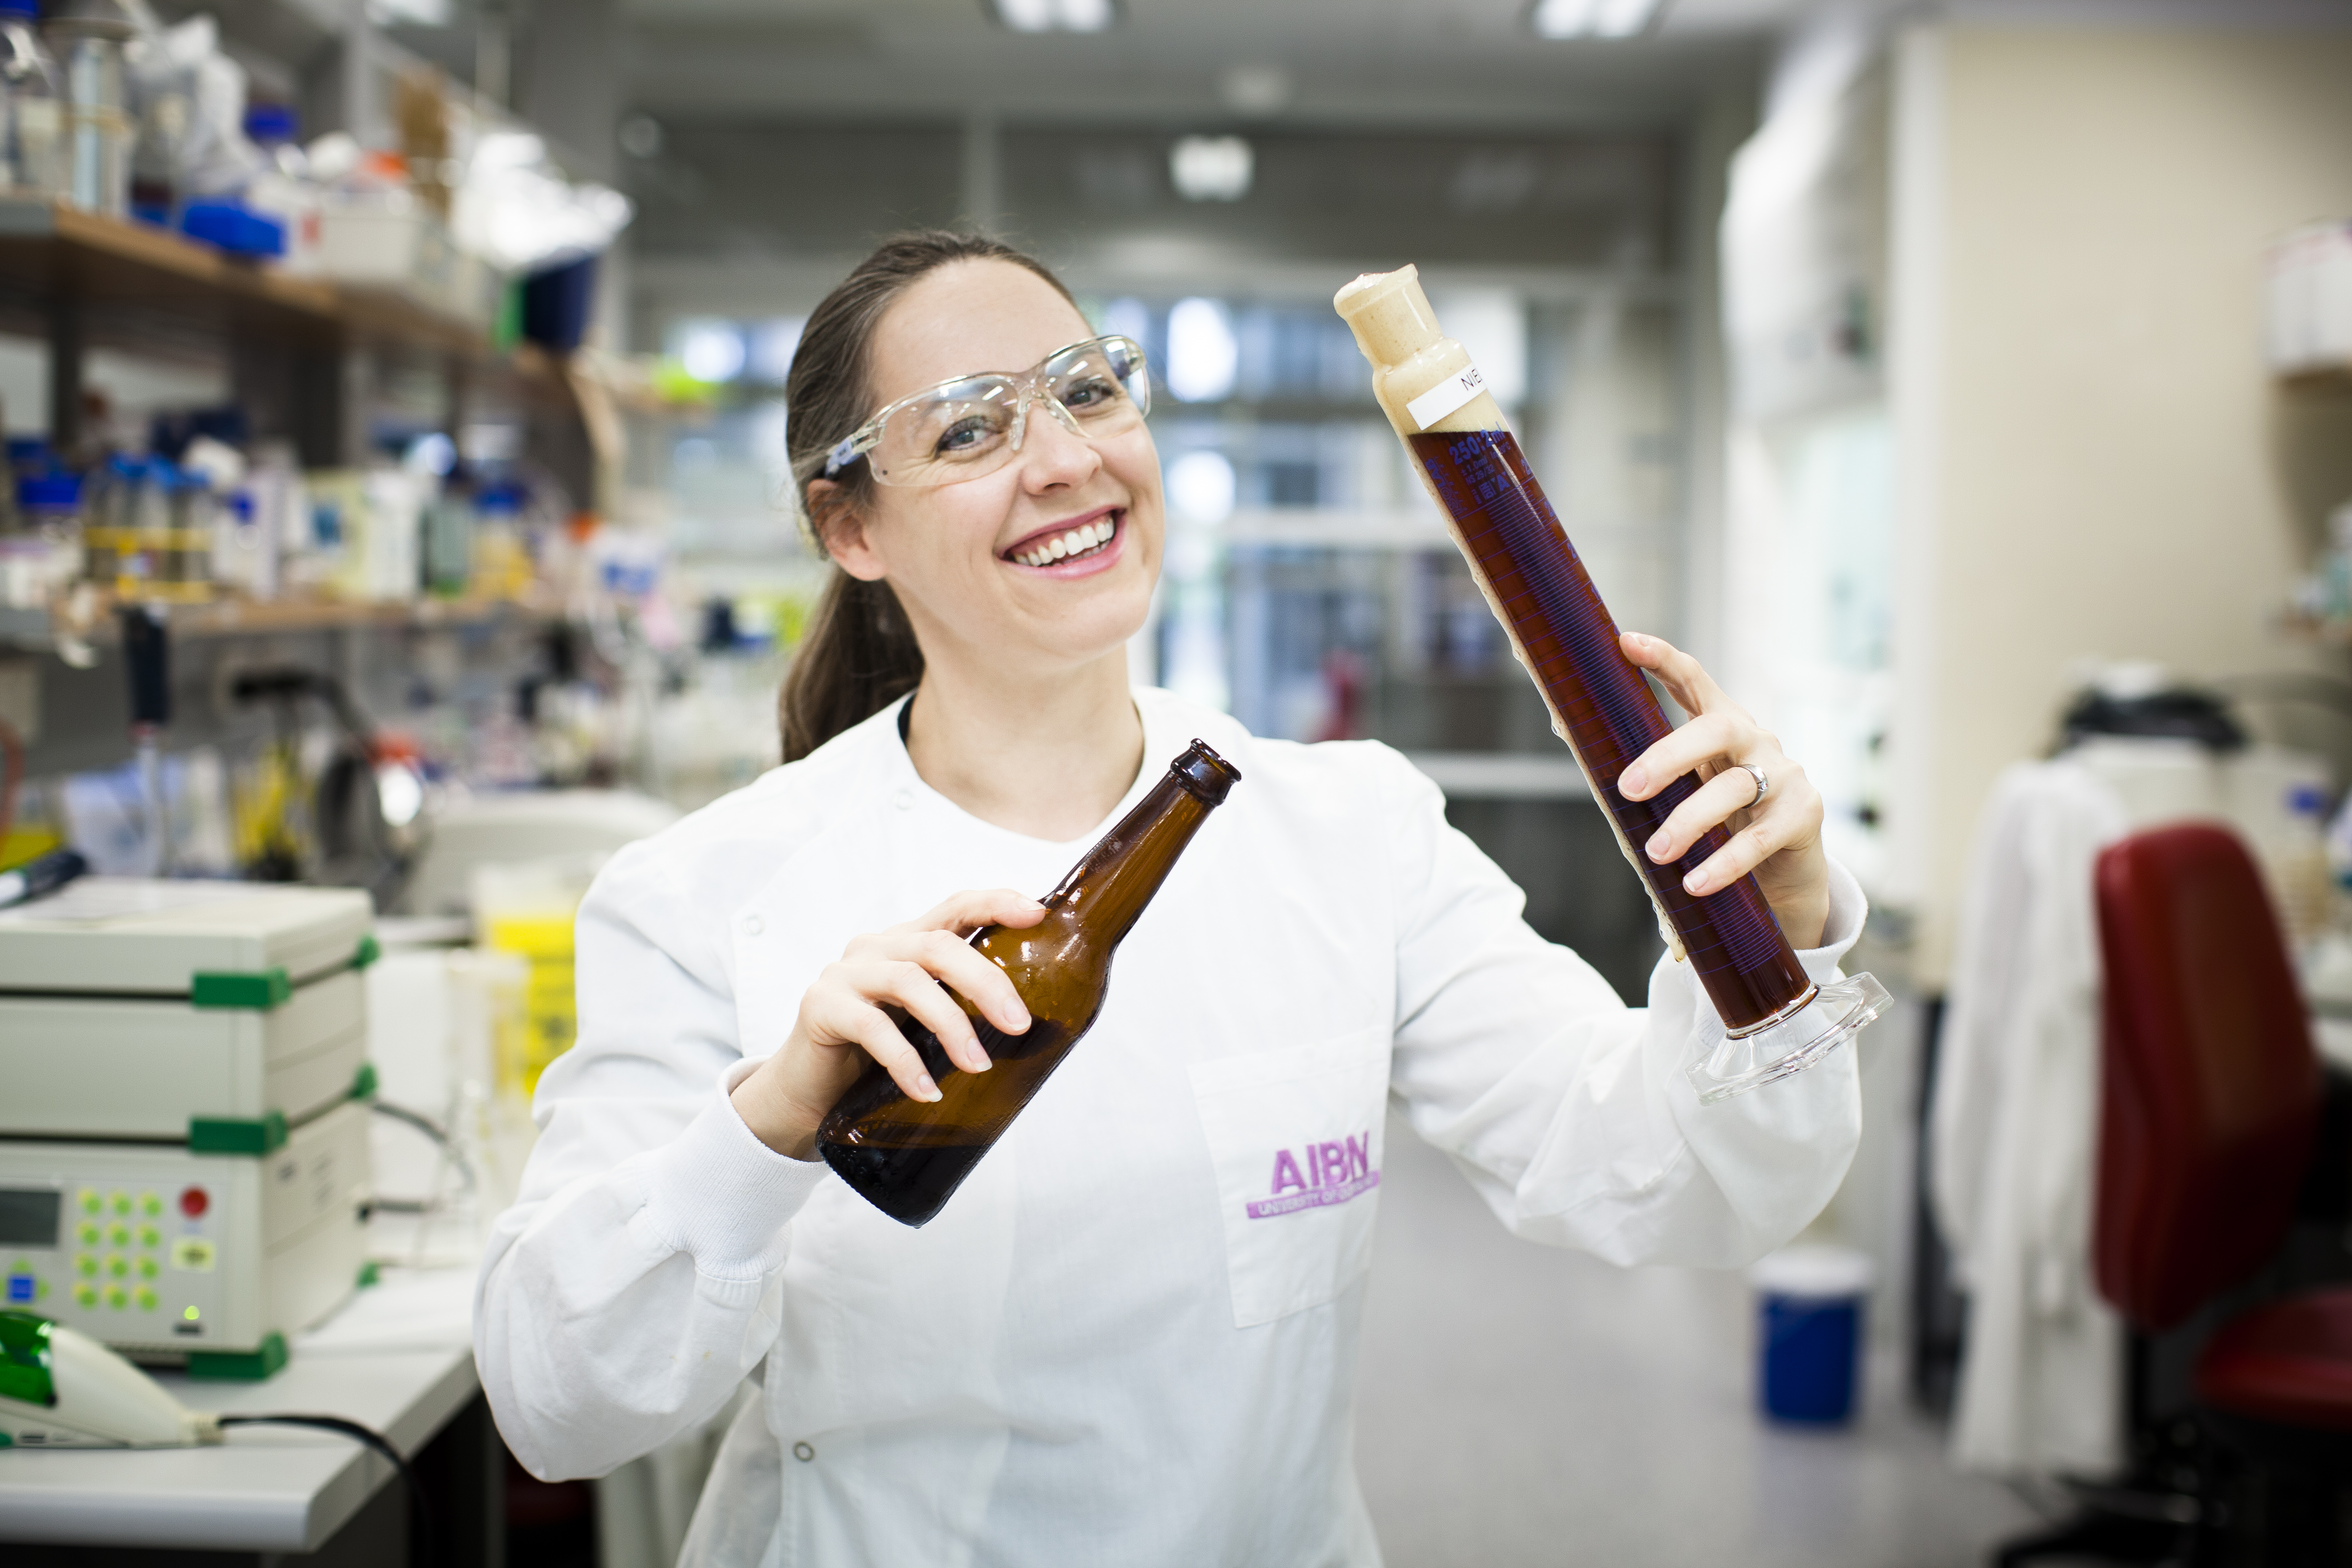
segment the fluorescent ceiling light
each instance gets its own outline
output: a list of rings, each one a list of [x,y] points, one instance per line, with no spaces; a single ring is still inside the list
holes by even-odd
[[[698,317],[680,322],[674,331],[675,354],[685,373],[697,381],[708,384],[721,384],[734,381],[745,368],[746,346],[741,331],[733,321]]]
[[[1248,141],[1237,136],[1185,136],[1175,142],[1171,155],[1171,179],[1179,194],[1189,201],[1235,201],[1246,195],[1254,180],[1254,152]]]
[[[1238,347],[1227,312],[1220,302],[1203,298],[1187,298],[1172,306],[1168,321],[1165,379],[1170,391],[1182,402],[1216,402],[1230,395],[1234,385],[1238,365]]]
[[[1637,35],[1646,28],[1659,8],[1660,0],[1538,0],[1529,15],[1530,26],[1540,37],[1567,38],[1584,37],[1623,37]]]
[[[1012,31],[1034,34],[1055,32],[1094,33],[1108,29],[1117,19],[1113,0],[988,0],[996,20]]]

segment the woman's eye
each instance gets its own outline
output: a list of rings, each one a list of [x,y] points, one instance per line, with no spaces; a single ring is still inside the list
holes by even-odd
[[[974,415],[957,420],[943,431],[934,445],[935,455],[949,456],[967,455],[984,446],[996,433],[993,422],[984,416]]]
[[[1059,400],[1072,411],[1098,406],[1117,397],[1117,389],[1111,383],[1099,379],[1090,379],[1074,384],[1064,391]]]

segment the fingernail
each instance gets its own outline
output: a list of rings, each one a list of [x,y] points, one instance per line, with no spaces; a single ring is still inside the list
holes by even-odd
[[[918,1075],[916,1082],[917,1099],[925,1102],[938,1102],[943,1096],[932,1078],[927,1072]]]
[[[1645,847],[1646,850],[1654,860],[1662,862],[1668,858],[1667,848],[1668,840],[1662,832],[1651,839]]]
[[[992,1065],[992,1060],[982,1043],[975,1034],[968,1048],[968,1054],[978,1063],[971,1071],[987,1071]]]
[[[1620,792],[1639,792],[1646,787],[1647,779],[1645,771],[1638,765],[1628,768],[1622,773],[1620,778]]]
[[[1695,894],[1705,892],[1709,878],[1702,871],[1695,871],[1685,877],[1683,884],[1685,891]]]

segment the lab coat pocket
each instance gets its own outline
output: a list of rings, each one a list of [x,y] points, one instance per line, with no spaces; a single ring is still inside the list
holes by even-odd
[[[1190,1073],[1214,1169],[1237,1328],[1246,1328],[1329,1301],[1365,1273],[1370,1258],[1391,1038],[1384,1026],[1304,1046],[1201,1062]]]

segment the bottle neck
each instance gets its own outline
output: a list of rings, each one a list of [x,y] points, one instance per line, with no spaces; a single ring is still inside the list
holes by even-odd
[[[1171,774],[1164,777],[1043,900],[1049,911],[1063,912],[1111,944],[1122,940],[1164,881],[1212,807]]]

